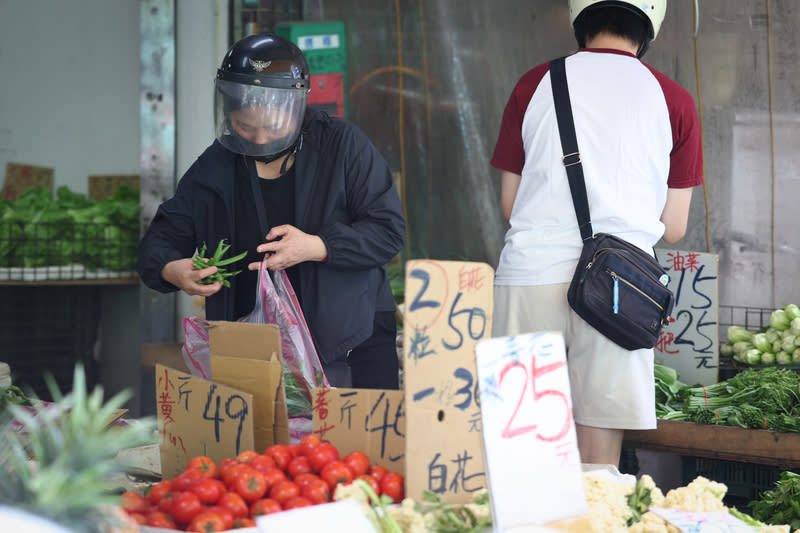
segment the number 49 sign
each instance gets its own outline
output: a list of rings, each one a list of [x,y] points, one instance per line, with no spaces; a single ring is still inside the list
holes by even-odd
[[[495,529],[501,531],[522,526],[541,525],[561,519],[579,516],[587,512],[581,464],[577,447],[563,337],[560,333],[543,332],[516,336],[490,339],[476,344],[476,358],[481,404],[485,460]]]

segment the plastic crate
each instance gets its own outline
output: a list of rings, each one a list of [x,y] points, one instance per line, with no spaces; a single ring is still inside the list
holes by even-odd
[[[124,225],[59,223],[10,222],[0,222],[0,281],[84,280],[134,276],[139,240],[139,226]]]
[[[52,400],[44,378],[47,373],[53,376],[60,390],[65,393],[71,390],[74,368],[78,361],[84,365],[88,383],[91,387],[96,381],[95,345],[98,335],[101,301],[100,288],[93,286],[0,286],[0,359],[9,365],[13,384],[32,391],[42,400]]]
[[[724,501],[728,505],[734,505],[741,508],[748,505],[750,501],[758,499],[761,493],[774,488],[784,470],[776,466],[755,464],[698,457],[682,457],[681,485],[685,486],[699,476],[725,484],[728,488]]]

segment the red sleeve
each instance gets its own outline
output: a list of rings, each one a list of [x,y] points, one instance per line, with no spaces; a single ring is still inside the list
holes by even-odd
[[[670,170],[668,180],[668,188],[689,188],[703,184],[703,160],[702,139],[697,112],[693,98],[686,90],[677,83],[653,68],[649,67],[661,85],[667,104],[672,128],[673,146],[670,156]]]
[[[549,63],[544,63],[527,72],[518,82],[509,98],[504,111],[498,138],[490,164],[496,168],[521,175],[525,160],[525,156],[522,135],[522,123],[532,96],[549,68]]]

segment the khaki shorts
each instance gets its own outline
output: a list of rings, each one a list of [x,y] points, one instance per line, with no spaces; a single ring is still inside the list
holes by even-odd
[[[652,349],[629,351],[620,347],[592,328],[569,307],[566,296],[569,283],[534,286],[495,286],[492,337],[502,337],[544,331],[560,331],[564,335],[568,361],[568,368],[573,405],[573,416],[577,424],[593,427],[623,429],[651,429],[656,428],[654,376],[653,372],[654,354]]]

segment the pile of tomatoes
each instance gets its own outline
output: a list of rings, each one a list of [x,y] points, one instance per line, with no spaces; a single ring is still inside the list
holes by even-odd
[[[205,455],[191,458],[185,470],[172,479],[163,480],[150,487],[144,496],[130,490],[121,495],[121,507],[138,523],[153,527],[199,532],[221,531],[255,526],[254,516],[330,502],[338,484],[349,484],[355,479],[364,479],[378,495],[385,494],[397,503],[404,498],[404,479],[402,475],[372,463],[365,452],[353,451],[342,458],[334,445],[310,433],[297,444],[269,446],[262,454],[251,450],[240,453],[237,457],[224,459],[217,464]]]

